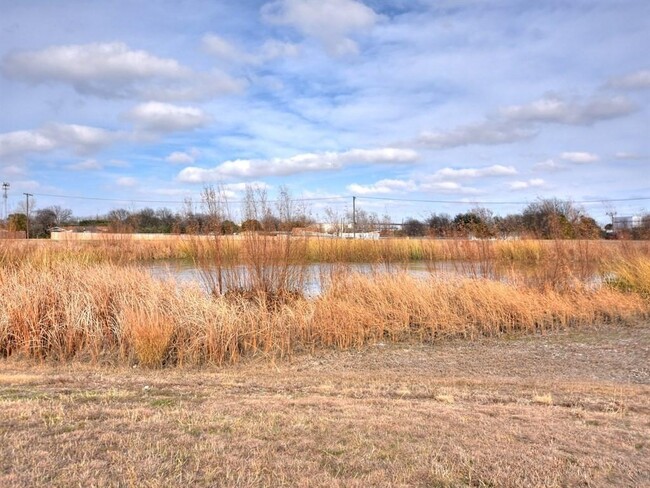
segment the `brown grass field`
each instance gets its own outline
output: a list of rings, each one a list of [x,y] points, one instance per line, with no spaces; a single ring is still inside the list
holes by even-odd
[[[429,344],[411,341],[396,344],[384,343],[347,351],[322,350],[275,362],[260,358],[232,366],[156,370],[68,363],[30,363],[20,360],[5,360],[0,375],[0,486],[450,486],[638,487],[650,485],[650,328],[646,322],[633,326],[603,326],[532,335],[519,334],[473,340],[451,339]]]
[[[184,243],[204,278],[203,287],[156,278],[137,264],[145,260],[176,257],[177,244],[2,242],[0,255],[0,486],[648,486],[650,482],[650,249],[646,243],[578,241],[391,241],[368,242],[320,241],[252,235],[240,241],[220,240]],[[316,258],[338,265],[323,268],[323,290],[315,297],[303,295],[304,268]],[[401,270],[399,263],[416,259],[429,263],[427,276],[414,277]],[[344,264],[363,256],[376,267],[372,273],[354,273]],[[452,260],[463,272],[453,277],[440,272],[438,262]]]

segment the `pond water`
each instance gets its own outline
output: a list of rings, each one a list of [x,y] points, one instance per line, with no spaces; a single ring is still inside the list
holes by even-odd
[[[365,274],[406,272],[414,277],[424,279],[433,276],[441,278],[450,277],[484,278],[508,282],[516,280],[531,285],[538,285],[542,283],[554,283],[560,280],[575,280],[594,286],[599,286],[604,279],[594,266],[581,266],[575,269],[550,270],[533,266],[505,265],[491,262],[448,261],[426,262],[415,262],[383,264],[359,263],[332,264],[326,263],[316,263],[288,270],[300,275],[303,282],[303,292],[311,296],[318,295],[327,281],[339,271]],[[216,282],[218,274],[216,268],[201,269],[192,261],[174,260],[142,264],[155,278],[172,279],[180,283],[188,283],[195,282],[209,290],[211,282]],[[251,278],[248,268],[240,264],[222,268],[225,282],[246,284]],[[278,268],[270,268],[264,271],[269,276],[278,272]]]
[[[403,270],[414,276],[425,277],[431,273],[425,263],[415,262],[388,266],[367,263],[341,264],[317,263],[304,266],[299,269],[294,267],[291,271],[301,274],[304,281],[303,290],[307,295],[316,295],[320,293],[324,282],[338,270],[344,269],[349,272],[356,272],[366,274],[374,272],[395,272]],[[200,269],[195,263],[186,261],[166,261],[162,262],[150,263],[143,265],[154,277],[164,279],[173,279],[180,283],[188,283],[195,282],[209,289],[209,282],[217,278],[217,268]],[[221,271],[227,276],[226,281],[235,282],[248,282],[249,274],[248,268],[242,265],[227,266]],[[449,268],[451,273],[452,266],[444,266]]]

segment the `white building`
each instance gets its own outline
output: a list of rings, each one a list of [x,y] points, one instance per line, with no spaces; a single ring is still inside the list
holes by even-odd
[[[615,231],[631,229],[641,227],[642,223],[642,217],[637,215],[633,216],[623,217],[613,217],[613,230]]]

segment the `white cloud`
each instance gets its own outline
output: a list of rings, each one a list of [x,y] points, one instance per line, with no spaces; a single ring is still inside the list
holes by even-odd
[[[41,133],[51,140],[55,141],[57,145],[65,147],[70,147],[77,153],[83,154],[95,151],[110,144],[122,135],[98,128],[73,124],[50,124],[41,129]]]
[[[241,198],[243,192],[249,187],[258,190],[267,190],[271,189],[271,186],[264,182],[260,181],[252,181],[247,183],[245,182],[233,183],[229,183],[220,185],[222,191],[224,195],[227,199],[234,199]]]
[[[232,43],[219,35],[210,33],[205,35],[202,39],[202,45],[205,51],[219,58],[230,61],[247,62],[249,55],[241,50]]]
[[[395,191],[416,191],[434,193],[452,194],[475,195],[481,193],[479,189],[459,183],[459,181],[477,179],[512,176],[518,173],[514,166],[493,165],[479,168],[443,168],[431,174],[408,180],[385,180],[379,181],[373,185],[363,187],[359,186],[354,187],[361,195],[363,191],[367,193],[389,193]]]
[[[510,190],[520,190],[534,188],[539,188],[545,186],[545,181],[542,179],[532,179],[525,181],[516,181],[508,183]]]
[[[595,96],[585,101],[575,100],[567,100],[555,95],[550,95],[527,104],[510,106],[502,108],[500,112],[502,117],[507,120],[525,123],[557,123],[573,125],[590,125],[599,121],[616,118],[632,113],[637,108],[630,101],[622,97]]]
[[[622,117],[633,112],[638,108],[626,98],[600,95],[584,100],[573,99],[569,100],[555,95],[549,95],[538,100],[526,104],[503,107],[494,115],[481,122],[459,126],[446,131],[424,132],[416,139],[416,144],[435,149],[442,149],[460,147],[470,145],[499,145],[517,142],[535,137],[539,133],[538,125],[546,123],[555,123],[571,125],[591,125],[599,121]]]
[[[419,185],[420,191],[433,193],[454,194],[463,194],[468,195],[481,193],[481,191],[475,188],[462,185],[457,182],[449,181],[428,181]]]
[[[73,164],[67,165],[66,168],[71,170],[78,171],[99,170],[103,169],[103,165],[98,162],[97,160],[93,159],[87,159],[80,162]]]
[[[418,158],[418,153],[410,149],[388,148],[381,148],[379,149],[353,149],[340,153],[323,153],[327,156],[337,158],[344,164],[357,163],[414,163]]]
[[[35,82],[45,82],[56,81],[70,83],[81,93],[103,93],[107,88],[117,83],[121,85],[129,84],[136,80],[148,79],[157,77],[168,78],[186,77],[188,70],[172,59],[158,58],[144,51],[130,50],[126,44],[120,42],[77,45],[52,46],[39,51],[20,52],[8,55],[3,61],[2,70],[8,77]]]
[[[244,80],[232,78],[227,74],[215,69],[210,72],[195,73],[185,79],[179,80],[173,83],[155,84],[151,84],[144,87],[139,90],[136,95],[141,99],[173,102],[176,101],[197,101],[208,100],[224,94],[235,93],[239,93],[243,91],[247,84]]]
[[[89,94],[105,98],[136,98],[167,100],[195,100],[238,91],[242,88],[242,83],[220,72],[208,73],[197,73],[171,59],[157,57],[143,50],[132,50],[125,43],[119,42],[71,45],[51,46],[39,51],[28,51],[9,54],[2,61],[2,72],[10,78],[35,83],[46,83],[57,82],[71,85],[78,93]]]
[[[600,159],[598,155],[586,152],[563,152],[560,156],[563,160],[579,164],[583,164],[596,162]]]
[[[120,80],[138,78],[146,78],[154,76],[177,77],[187,74],[184,68],[175,60],[158,58],[144,51],[131,51],[125,43],[116,42],[103,44],[98,43],[79,45],[52,46],[40,51],[21,52],[8,55],[3,64],[3,68],[8,75],[30,79],[34,81],[49,80],[69,81],[75,83],[90,83],[101,77]]]
[[[627,90],[635,90],[650,89],[650,70],[639,70],[639,71],[622,76],[613,78],[606,83],[608,87]]]
[[[495,145],[511,143],[531,138],[536,135],[536,132],[526,127],[519,127],[512,124],[497,120],[489,120],[482,122],[458,127],[448,131],[438,132],[424,132],[418,137],[417,142],[424,146],[436,149],[441,149],[472,145]]]
[[[562,152],[559,157],[561,160],[577,164],[586,164],[595,162],[600,160],[598,155],[586,152]],[[536,171],[555,172],[568,169],[566,165],[554,159],[547,159],[547,160],[539,162],[533,165],[532,169]]]
[[[195,162],[195,157],[185,152],[176,151],[168,155],[164,160],[168,162],[174,164],[191,164]]]
[[[300,52],[300,47],[292,43],[271,39],[264,42],[256,53],[246,51],[223,37],[213,33],[208,33],[202,39],[203,50],[224,61],[242,64],[260,64],[277,58],[297,56]]]
[[[225,177],[242,177],[283,176],[314,171],[336,170],[348,165],[357,164],[397,164],[412,163],[417,160],[418,155],[414,150],[391,148],[382,148],[380,149],[354,149],[343,152],[305,153],[287,158],[257,159],[243,159],[227,161],[214,168],[208,169],[196,167],[188,167],[182,170],[178,176],[180,181],[196,183],[214,181],[219,181]]]
[[[66,168],[70,170],[77,171],[86,171],[101,170],[107,167],[124,168],[130,166],[127,162],[119,160],[112,159],[104,163],[97,161],[96,159],[90,158],[91,159],[86,159],[79,162],[67,165]]]
[[[517,170],[513,166],[493,165],[492,166],[479,168],[462,168],[458,169],[450,168],[444,168],[435,172],[430,178],[438,180],[441,179],[452,179],[450,180],[488,177],[510,176],[517,174]]]
[[[270,60],[280,58],[294,57],[299,55],[301,50],[297,44],[275,40],[275,38],[264,42],[260,49],[260,55],[263,60]]]
[[[266,183],[262,181],[251,181],[249,182],[228,183],[221,185],[224,189],[235,192],[243,192],[249,187],[256,189],[260,189],[267,190],[272,187]]]
[[[57,146],[56,142],[45,136],[38,131],[15,131],[12,132],[0,134],[0,157],[4,157],[11,158],[17,156],[22,156],[29,153],[50,151]]]
[[[132,177],[120,177],[116,179],[116,183],[118,186],[127,187],[134,187],[137,183],[137,182],[136,178]]]
[[[388,194],[398,192],[417,191],[417,186],[413,180],[384,179],[370,185],[351,184],[347,186],[347,190],[352,193],[357,195],[380,194]]]
[[[517,170],[513,166],[494,165],[489,167],[477,168],[464,168],[460,169],[444,168],[432,174],[413,179],[383,179],[369,185],[353,184],[347,186],[347,190],[355,195],[388,194],[403,192],[422,192],[471,195],[481,193],[478,189],[460,184],[457,180],[472,179],[488,177],[503,177],[517,174]]]
[[[453,181],[437,181],[425,178],[418,182],[413,179],[404,180],[396,179],[383,179],[369,185],[352,184],[347,186],[347,190],[351,193],[357,195],[390,194],[405,192],[423,192],[453,194],[462,194],[467,195],[480,193],[480,190],[472,187],[464,186],[457,182]]]
[[[614,157],[617,159],[622,160],[640,160],[645,159],[647,158],[642,155],[638,154],[624,151],[619,152],[615,153]]]
[[[545,171],[549,172],[560,171],[566,169],[564,165],[558,162],[553,159],[547,159],[547,160],[539,162],[533,165],[533,170],[540,171]]]
[[[8,165],[2,167],[2,173],[4,178],[11,177],[15,177],[25,175],[26,171],[24,167],[17,165]]]
[[[133,121],[138,128],[142,131],[161,134],[182,131],[189,131],[207,125],[211,118],[202,110],[195,107],[181,106],[158,102],[147,102],[136,106],[127,114],[127,118]]]
[[[265,4],[261,10],[263,19],[270,24],[291,26],[306,36],[315,38],[321,43],[329,54],[334,55],[354,54],[358,52],[358,45],[350,36],[356,32],[370,29],[380,18],[372,9],[360,2],[353,0],[277,0]]]
[[[123,135],[98,128],[71,124],[50,124],[38,129],[25,131],[17,131],[0,134],[0,156],[9,159],[23,159],[27,154],[47,152],[59,149],[66,149],[78,154],[88,154],[110,144],[119,139]]]

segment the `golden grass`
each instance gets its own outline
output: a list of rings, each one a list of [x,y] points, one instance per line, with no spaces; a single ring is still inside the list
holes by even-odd
[[[599,322],[628,322],[647,315],[650,307],[650,261],[647,243],[588,241],[353,240],[309,239],[247,234],[240,238],[222,237],[181,239],[177,241],[45,242],[0,242],[0,355],[60,360],[79,358],[94,361],[123,361],[150,366],[236,362],[243,356],[262,355],[281,358],[299,350],[321,347],[351,348],[378,341],[431,340],[443,336],[474,337],[516,331],[540,331]],[[306,267],[310,261],[335,262],[361,261],[386,265],[415,259],[450,260],[460,266],[464,278],[448,278],[433,271],[429,279],[416,279],[403,272],[352,274],[337,266],[330,269],[321,295],[309,301],[302,297]],[[198,287],[178,287],[176,283],[156,280],[127,262],[191,255],[201,270],[211,295]],[[587,281],[598,271],[605,273],[605,287]],[[507,272],[508,264],[528,267],[527,274]]]
[[[174,332],[173,324],[157,310],[141,310],[127,309],[123,315],[125,334],[125,346],[132,349],[139,363],[148,367],[157,367],[162,365],[165,360],[170,348]]]
[[[606,287],[595,289],[580,287],[560,292],[552,288],[536,289],[483,279],[434,279],[420,281],[406,274],[373,276],[352,275],[336,282],[319,300],[315,311],[317,323],[322,324],[320,334],[325,344],[343,347],[351,347],[383,338],[394,340],[416,337],[423,340],[440,336],[455,336],[472,337],[524,330],[528,331],[545,330],[576,325],[586,325],[601,321],[627,321],[646,314],[648,306],[638,295],[621,293]]]
[[[622,291],[637,293],[650,300],[650,259],[645,259],[638,256],[632,256],[627,259],[617,261],[610,269],[612,275],[608,280],[610,285]]]
[[[533,264],[562,261],[573,262],[611,262],[619,257],[634,254],[650,257],[650,244],[646,241],[587,241],[497,240],[493,241],[457,239],[442,240],[428,239],[406,239],[356,240],[292,237],[291,241],[297,243],[292,251],[295,255],[299,254],[302,261],[335,263],[342,262],[383,263],[414,261],[471,261]],[[262,236],[249,238],[245,235],[216,237],[180,236],[176,239],[159,241],[144,241],[128,239],[88,241],[12,240],[0,240],[0,266],[5,267],[25,262],[44,265],[58,261],[80,263],[114,262],[119,263],[165,259],[217,259],[224,263],[241,263],[250,258],[251,250],[263,251],[265,258],[281,257],[286,249],[287,237]]]
[[[553,398],[551,394],[547,393],[546,394],[536,395],[533,396],[532,401],[533,403],[547,405],[552,405],[553,403]]]
[[[240,358],[253,356],[284,357],[301,350],[325,347],[347,348],[358,347],[370,342],[412,340],[427,341],[446,336],[474,337],[517,331],[540,331],[605,322],[631,322],[648,315],[650,305],[647,298],[633,290],[575,285],[569,288],[532,288],[513,283],[467,278],[445,279],[416,279],[404,273],[366,275],[342,273],[334,278],[321,295],[311,300],[298,297],[270,304],[273,297],[261,292],[246,296],[211,296],[197,286],[180,287],[174,282],[156,280],[143,270],[109,264],[86,265],[65,263],[7,268],[0,277],[0,355],[54,360],[123,361],[150,366],[237,362]]]
[[[439,394],[434,397],[438,402],[446,403],[450,403],[450,404],[455,402],[453,395],[447,394]]]

